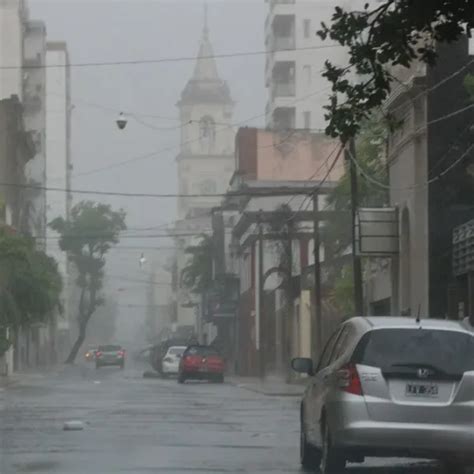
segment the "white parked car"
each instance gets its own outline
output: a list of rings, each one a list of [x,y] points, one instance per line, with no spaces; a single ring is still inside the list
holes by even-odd
[[[167,351],[162,361],[162,371],[163,375],[177,375],[179,370],[179,366],[180,360],[183,354],[186,349],[186,346],[171,346]]]

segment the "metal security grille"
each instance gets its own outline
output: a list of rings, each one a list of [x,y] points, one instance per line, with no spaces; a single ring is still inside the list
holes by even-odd
[[[474,218],[466,223],[455,228],[453,232],[453,272],[456,277],[474,271]]]

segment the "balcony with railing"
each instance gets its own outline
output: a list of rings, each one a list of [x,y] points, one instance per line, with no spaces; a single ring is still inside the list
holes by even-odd
[[[273,91],[273,97],[294,97],[295,95],[295,83],[294,81],[292,82],[278,82],[273,84],[272,93]]]
[[[274,110],[271,122],[274,129],[279,130],[287,130],[295,128],[296,114],[295,107],[279,107]]]
[[[274,17],[271,29],[269,33],[270,38],[268,39],[267,43],[271,50],[278,51],[283,50],[294,49],[296,41],[295,38],[295,15],[291,14],[292,15],[278,15]]]
[[[296,89],[295,76],[295,65],[293,61],[283,61],[275,64],[273,71],[271,84],[272,96],[273,98],[280,97],[291,97],[295,96]]]

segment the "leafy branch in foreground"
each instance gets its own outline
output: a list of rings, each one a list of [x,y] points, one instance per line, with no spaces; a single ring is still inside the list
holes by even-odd
[[[316,33],[324,40],[328,38],[347,48],[349,55],[349,67],[341,67],[326,61],[326,69],[323,74],[331,83],[333,92],[326,117],[330,121],[326,131],[330,136],[339,137],[344,142],[358,133],[362,121],[367,118],[373,109],[381,106],[390,92],[392,77],[390,70],[393,66],[401,65],[408,68],[414,60],[419,60],[429,65],[435,65],[437,58],[436,48],[438,43],[454,42],[464,34],[470,35],[470,31],[474,26],[474,2],[470,0],[387,0],[375,9],[370,9],[368,4],[360,11],[346,11],[336,6],[330,26],[322,23],[322,29]],[[355,74],[361,78],[361,82],[356,82],[352,78]]]

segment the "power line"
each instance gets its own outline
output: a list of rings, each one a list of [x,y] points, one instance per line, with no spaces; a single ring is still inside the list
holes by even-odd
[[[467,69],[471,65],[474,63],[474,58],[460,68],[444,78],[439,81],[432,86],[422,91],[414,97],[399,105],[393,108],[391,112],[396,111],[408,104],[413,103],[419,98],[430,93],[435,90],[442,85],[458,75]],[[402,82],[401,85],[406,88],[409,88],[406,84]]]
[[[341,145],[337,154],[335,158],[331,164],[327,172],[321,181],[313,188],[307,193],[307,195],[300,205],[297,211],[296,211],[285,221],[284,225],[296,218],[298,214],[302,209],[306,202],[309,201],[304,210],[308,208],[311,202],[311,197],[313,197],[327,180],[334,168],[339,159],[343,149]],[[337,147],[330,153],[324,164],[326,164],[329,159],[335,151]],[[311,177],[311,179],[319,172],[319,168]]]
[[[192,139],[190,139],[176,145],[171,145],[153,152],[124,160],[120,162],[86,171],[81,173],[74,174],[73,177],[78,177],[87,176],[99,172],[106,171],[126,165],[168,152],[178,150],[185,145],[189,145],[201,141],[200,137]],[[216,134],[229,129],[238,127],[257,119],[265,117],[270,113],[265,112],[240,121],[225,125],[225,126],[215,131]],[[297,103],[324,92],[330,89],[330,87],[326,87],[291,101],[289,105],[293,105]]]
[[[217,59],[242,57],[268,55],[283,52],[293,52],[326,49],[342,46],[339,44],[330,44],[328,45],[323,45],[307,47],[289,48],[274,50],[261,50],[242,52],[225,53],[210,55],[173,57],[152,59],[130,60],[104,61],[75,63],[61,64],[20,65],[12,65],[0,66],[0,70],[9,70],[26,69],[24,70],[37,69],[68,68],[101,67],[131,65],[142,65],[181,62],[212,59]]]
[[[176,233],[164,234],[145,235],[134,236],[132,235],[118,236],[118,240],[129,239],[144,239],[167,238],[171,238],[169,239],[184,237],[198,236],[204,234],[202,233],[211,232],[208,228],[207,230],[201,230],[198,232]],[[70,234],[63,236],[46,236],[48,237],[38,236],[32,238],[39,240],[50,240],[52,241],[64,239],[100,239],[108,236],[106,234],[102,234],[97,234],[84,235],[80,234]]]
[[[74,194],[92,195],[113,196],[145,198],[215,198],[231,196],[268,197],[278,195],[283,196],[305,194],[303,190],[295,192],[294,187],[290,190],[283,188],[278,190],[260,191],[235,191],[224,193],[192,193],[188,194],[172,193],[137,193],[113,191],[90,190],[72,189],[57,187],[42,186],[31,184],[25,184],[0,182],[0,186],[28,189],[33,189],[41,191],[60,192]]]
[[[465,159],[474,148],[474,144],[471,144],[457,160],[456,160],[444,170],[425,182],[412,185],[413,186],[401,187],[396,187],[388,185],[379,181],[371,176],[364,170],[360,164],[355,158],[349,151],[349,156],[350,160],[354,163],[361,175],[368,181],[384,189],[400,191],[408,191],[413,190],[422,189],[439,180],[453,169]]]

